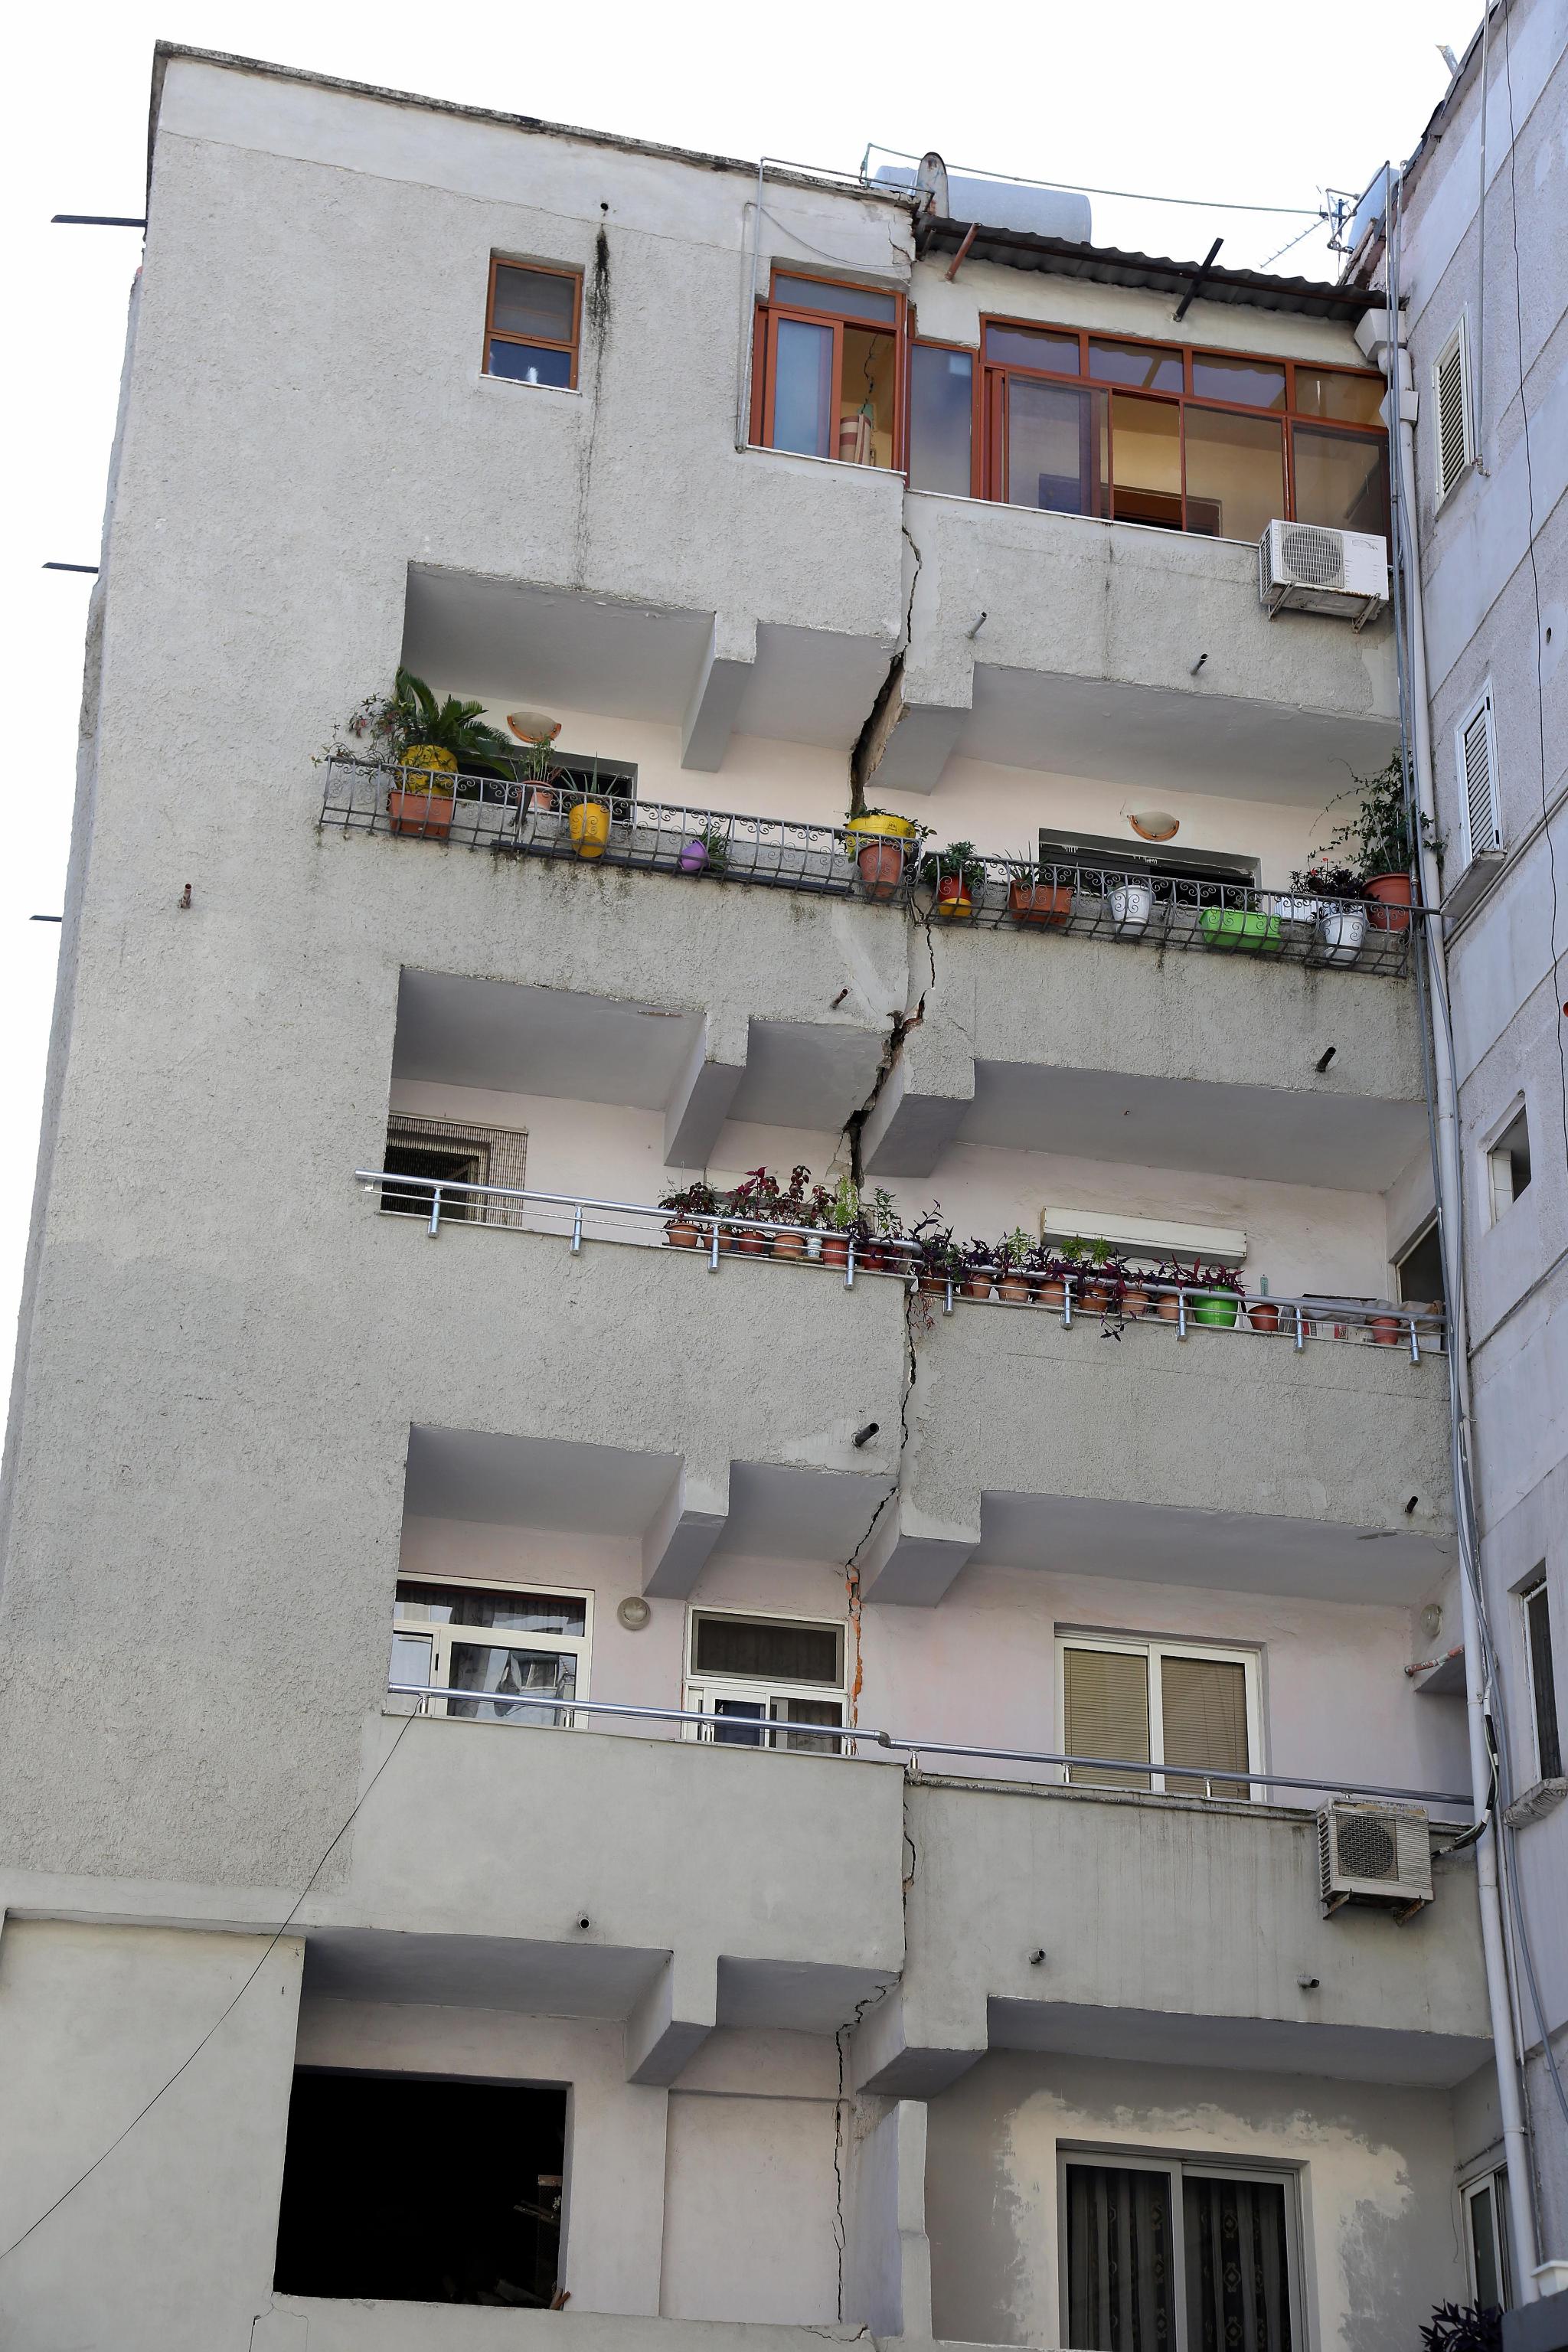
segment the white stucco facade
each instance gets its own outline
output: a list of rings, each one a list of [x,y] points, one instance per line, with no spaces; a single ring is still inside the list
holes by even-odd
[[[987,317],[1170,341],[1173,289],[921,256],[905,197],[791,175],[731,163],[173,50],[158,57],[149,210],[92,624],[64,957],[6,1462],[0,2021],[12,2106],[1,2122],[0,2315],[25,2352],[112,2337],[129,2352],[798,2351],[826,2335],[1066,2347],[1064,2150],[1281,2183],[1298,2352],[1372,2352],[1467,2290],[1459,2195],[1489,2145],[1489,2030],[1467,1812],[1463,1703],[1428,1662],[1453,1643],[1455,1520],[1439,1326],[1373,1336],[1432,1205],[1418,1003],[1401,962],[1234,955],[1196,941],[943,924],[928,907],[827,892],[490,852],[323,820],[322,745],[404,660],[439,690],[560,718],[562,755],[619,763],[643,800],[801,828],[840,826],[853,793],[996,857],[1058,835],[1135,845],[1134,814],[1168,811],[1186,847],[1276,894],[1322,844],[1325,803],[1398,740],[1392,625],[1262,610],[1247,543],[910,488],[900,473],[746,445],[753,289],[810,256],[914,308],[922,335],[978,354]],[[276,2272],[295,2077],[540,2090],[564,2103],[558,2309],[292,2292]],[[1039,1231],[1047,1207],[1223,1234],[1250,1294],[1291,1304],[1228,1328],[910,1291],[885,1273],[664,1247],[660,1192],[767,1165],[887,1185],[909,1223],[932,1202],[961,1238]],[[583,1629],[575,1723],[458,1720],[386,1685],[397,1586],[568,1599]],[[1068,1652],[1222,1659],[1247,1693],[1245,1770],[1205,1790],[1068,1780]],[[701,1615],[830,1631],[845,1753],[754,1749],[692,1736]],[[377,1213],[390,1125],[506,1133],[538,1201],[493,1225]],[[1318,1806],[1353,1790],[1408,1791],[1435,1874],[1420,1911],[1321,1907]],[[495,257],[584,276],[574,386],[506,382],[483,371],[486,271]],[[1219,354],[1355,370],[1354,294],[1197,299],[1182,333]],[[1550,1517],[1547,1475],[1518,1415],[1508,1526]],[[1499,1317],[1551,1336],[1518,1250],[1489,1279]],[[379,327],[422,288],[418,357]],[[1477,1120],[1497,1034],[1470,1011]]]

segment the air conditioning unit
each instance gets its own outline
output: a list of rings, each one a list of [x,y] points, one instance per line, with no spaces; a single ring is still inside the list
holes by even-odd
[[[1405,1919],[1433,1898],[1429,1833],[1426,1812],[1416,1807],[1343,1800],[1329,1804],[1318,1815],[1322,1910],[1325,1917],[1349,1902],[1372,1903],[1393,1908]]]
[[[1304,523],[1272,520],[1259,541],[1259,596],[1271,619],[1283,609],[1342,615],[1352,619],[1358,632],[1386,607],[1389,596],[1388,548],[1383,536],[1351,532]]]

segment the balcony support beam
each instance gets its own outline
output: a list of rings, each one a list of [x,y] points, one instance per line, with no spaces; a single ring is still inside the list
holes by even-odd
[[[973,1527],[959,1527],[931,1518],[900,1496],[884,1515],[859,1560],[861,1596],[875,1602],[931,1607],[940,1602],[982,1541],[977,1500]]]
[[[721,1021],[710,1013],[666,1106],[664,1135],[664,1163],[671,1168],[701,1169],[710,1160],[746,1068],[749,1025],[743,1018]]]
[[[684,1463],[642,1538],[642,1591],[648,1596],[685,1598],[692,1592],[729,1517],[729,1465],[710,1465],[704,1471]]]
[[[682,720],[680,764],[685,769],[712,773],[721,767],[756,661],[756,624],[736,615],[716,614]]]
[[[919,1963],[912,1960],[903,1981],[887,1999],[868,2011],[855,2032],[851,2044],[852,2075],[859,2093],[921,2102],[940,2095],[972,2069],[987,2052],[988,2039],[985,2002],[977,1979],[973,1980],[967,2015],[928,2016],[918,1987]]]
[[[666,2088],[675,2081],[711,2032],[716,2022],[717,1957],[678,1951],[670,1954],[626,2018],[625,2036],[626,2073],[628,2083]]]
[[[921,1024],[907,1027],[896,1060],[865,1120],[861,1134],[862,1163],[868,1178],[930,1176],[954,1139],[975,1096],[975,1071],[973,1049],[952,1017],[953,978],[944,971],[938,984],[942,1013],[929,998]]]
[[[900,2100],[855,2141],[851,2231],[848,2247],[848,2310],[878,2337],[889,2336],[926,2340],[931,2336],[931,2247],[926,2224],[925,2194],[927,2107],[920,2101]]]

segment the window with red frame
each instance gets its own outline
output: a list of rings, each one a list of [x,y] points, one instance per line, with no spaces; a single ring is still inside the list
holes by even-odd
[[[571,390],[576,384],[583,277],[577,271],[514,264],[492,257],[486,319],[485,373],[521,383]]]
[[[763,446],[889,469],[902,462],[903,298],[898,293],[774,270],[768,300],[759,307],[753,381],[752,440]]]
[[[1369,372],[1131,340],[1057,327],[987,320],[978,357],[946,345],[910,343],[909,466],[912,488],[991,497],[994,500],[1255,542],[1272,519],[1292,519],[1357,531],[1387,533],[1387,441],[1379,414],[1384,381]]]

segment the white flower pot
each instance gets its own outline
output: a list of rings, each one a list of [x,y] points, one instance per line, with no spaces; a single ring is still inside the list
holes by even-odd
[[[1121,935],[1128,936],[1139,934],[1146,928],[1152,908],[1152,894],[1151,885],[1136,882],[1131,882],[1112,888],[1109,895],[1110,910],[1115,929]]]
[[[1321,910],[1321,902],[1310,897],[1285,896],[1273,896],[1265,902],[1267,911],[1285,922],[1303,927],[1311,927]]]
[[[1365,936],[1367,918],[1363,907],[1345,904],[1327,904],[1321,908],[1318,916],[1318,931],[1329,961],[1341,964],[1353,962],[1359,954]]]

